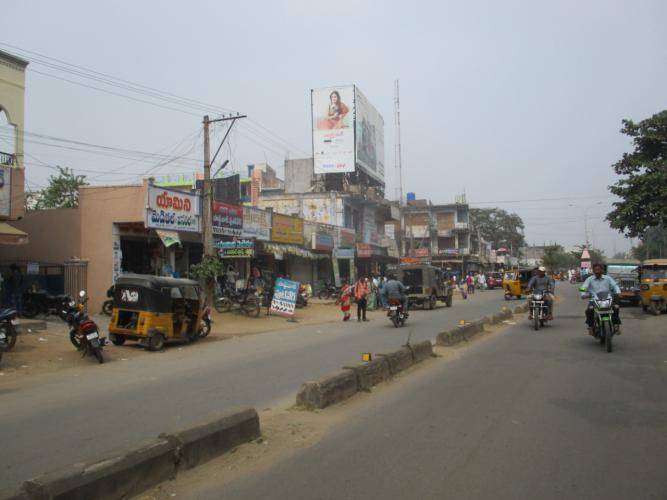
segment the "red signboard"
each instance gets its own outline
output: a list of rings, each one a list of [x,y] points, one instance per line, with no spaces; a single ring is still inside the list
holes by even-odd
[[[241,236],[243,225],[243,207],[215,201],[213,203],[213,233],[216,234],[228,236]]]
[[[362,243],[357,243],[356,248],[357,253],[357,257],[362,258],[367,258],[371,257],[372,253],[372,248],[370,244]]]
[[[413,257],[427,257],[431,254],[428,248],[418,248],[416,249],[411,249],[410,252],[410,256]]]

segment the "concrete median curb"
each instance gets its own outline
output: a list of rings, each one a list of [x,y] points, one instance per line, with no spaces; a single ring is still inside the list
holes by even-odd
[[[360,391],[366,391],[404,370],[433,356],[433,346],[429,340],[412,345],[408,345],[396,351],[383,354],[378,354],[376,358],[364,364],[344,367],[342,372],[323,377],[317,381],[307,382],[302,385],[296,397],[296,405],[309,409],[321,409],[349,398]]]
[[[228,412],[211,420],[211,421],[170,434],[164,434],[160,436],[174,445],[176,449],[178,468],[186,470],[206,462],[230,450],[243,443],[257,439],[260,435],[259,417],[255,409],[251,408],[233,412]]]
[[[22,489],[30,500],[69,499],[73,500],[126,498],[140,493],[161,482],[174,478],[176,472],[175,445],[164,439],[155,439],[144,443],[123,453],[103,460],[73,465],[56,472],[43,475],[24,483]]]
[[[107,500],[133,497],[162,482],[174,479],[179,469],[188,469],[205,462],[243,443],[251,441],[260,436],[259,418],[255,409],[245,409],[240,411],[227,413],[209,422],[141,443],[104,459],[76,464],[24,482],[20,490],[2,498],[6,499],[45,500],[57,499],[80,500]]]
[[[438,334],[436,338],[436,344],[442,346],[450,347],[460,343],[469,341],[476,335],[484,331],[484,325],[494,325],[499,324],[513,317],[513,311],[506,307],[503,307],[500,312],[496,313],[491,316],[486,316],[482,319],[464,324]],[[520,311],[524,313],[527,307],[524,303],[524,305],[516,307],[514,313],[519,313],[519,308],[525,308]]]

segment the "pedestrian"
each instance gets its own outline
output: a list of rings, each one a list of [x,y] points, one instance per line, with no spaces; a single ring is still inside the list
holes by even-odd
[[[366,281],[369,291],[367,298],[367,310],[375,310],[377,307],[377,297],[378,289],[376,285],[377,281],[374,277],[372,281],[367,279]]]
[[[382,275],[379,280],[378,289],[378,293],[379,301],[380,305],[383,309],[387,307],[386,300],[386,299],[383,292],[384,290],[384,286],[386,282],[386,278]]]
[[[473,277],[471,273],[468,273],[467,278],[466,276],[467,292],[469,294],[474,294],[474,281]]]
[[[486,283],[486,278],[484,274],[485,273],[481,273],[480,272],[479,277],[480,288],[482,291],[486,289],[487,284]]]
[[[22,315],[22,298],[24,281],[23,276],[19,268],[15,263],[10,266],[10,275],[8,279],[8,291],[10,295],[10,299],[13,306],[16,310],[19,316]]]
[[[343,313],[343,321],[347,321],[350,319],[351,299],[351,288],[346,279],[341,279],[341,289],[339,297],[336,303],[340,304],[340,308]]]
[[[357,306],[357,312],[358,322],[364,321],[368,321],[366,317],[367,309],[367,297],[369,292],[368,287],[367,281],[365,278],[361,278],[355,283],[355,288],[354,295],[356,300]]]

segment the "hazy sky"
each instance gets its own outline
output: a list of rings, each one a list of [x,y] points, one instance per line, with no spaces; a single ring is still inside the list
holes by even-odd
[[[252,118],[234,132],[222,158],[230,158],[235,168],[261,160],[280,167],[285,157],[302,157],[311,153],[309,89],[355,82],[384,117],[388,196],[393,197],[395,187],[393,81],[400,79],[404,189],[437,202],[450,202],[465,189],[468,201],[477,206],[500,206],[524,217],[528,242],[558,241],[568,247],[584,239],[584,213],[587,207],[591,240],[610,254],[630,245],[602,221],[612,200],[605,187],[615,181],[611,166],[631,144],[618,133],[623,118],[643,119],[667,107],[667,1],[488,1],[484,2],[254,1],[59,1],[3,0],[0,6],[3,26],[0,42],[182,96],[246,113]],[[82,150],[88,147],[49,141],[42,137],[26,137],[28,186],[43,186],[52,171],[39,163],[69,165],[101,183],[132,182],[149,169],[154,174],[194,171],[201,154],[201,109],[188,109],[189,114],[163,109],[48,77],[37,71],[144,99],[150,99],[33,62],[27,80],[26,131],[131,150],[185,156],[163,166],[160,156],[132,163],[132,155],[110,151],[94,154],[39,144],[45,142]],[[1,45],[6,50],[33,60],[35,56]]]

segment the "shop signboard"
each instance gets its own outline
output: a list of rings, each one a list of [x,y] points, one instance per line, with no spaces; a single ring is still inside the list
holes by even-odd
[[[304,237],[303,232],[304,228],[302,219],[295,217],[274,213],[272,217],[271,241],[281,243],[300,245],[304,245]]]
[[[276,281],[270,309],[272,313],[287,316],[293,316],[300,284],[299,282],[289,280],[282,278],[278,278]]]
[[[355,168],[354,89],[353,85],[324,88],[311,91],[313,151],[314,157],[314,173],[319,174],[354,172]]]
[[[238,237],[242,235],[243,221],[243,207],[216,201],[213,201],[213,233],[218,235]]]
[[[357,253],[357,257],[362,258],[370,258],[372,254],[372,248],[370,244],[364,243],[357,243],[356,248]]]
[[[344,248],[354,248],[356,241],[356,234],[354,230],[345,228],[339,228],[339,247]]]
[[[200,232],[200,196],[183,192],[170,190],[149,185],[147,195],[146,227],[150,228],[171,230],[189,232]]]
[[[335,242],[333,236],[329,234],[323,233],[317,233],[312,235],[314,236],[312,241],[314,250],[329,251],[333,250]]]
[[[431,254],[428,248],[417,248],[415,249],[411,249],[409,253],[411,257],[427,257]]]
[[[355,255],[355,251],[354,248],[336,248],[334,251],[333,256],[337,259],[354,259]]]
[[[271,212],[250,207],[243,207],[243,226],[241,236],[244,238],[253,238],[259,240],[268,241],[271,237]]]
[[[215,243],[218,250],[218,253],[221,258],[253,258],[255,251],[255,244],[253,240],[240,239],[242,240],[228,241],[219,241]]]
[[[384,229],[385,235],[393,240],[395,239],[395,225],[392,223],[387,223],[384,225]]]

